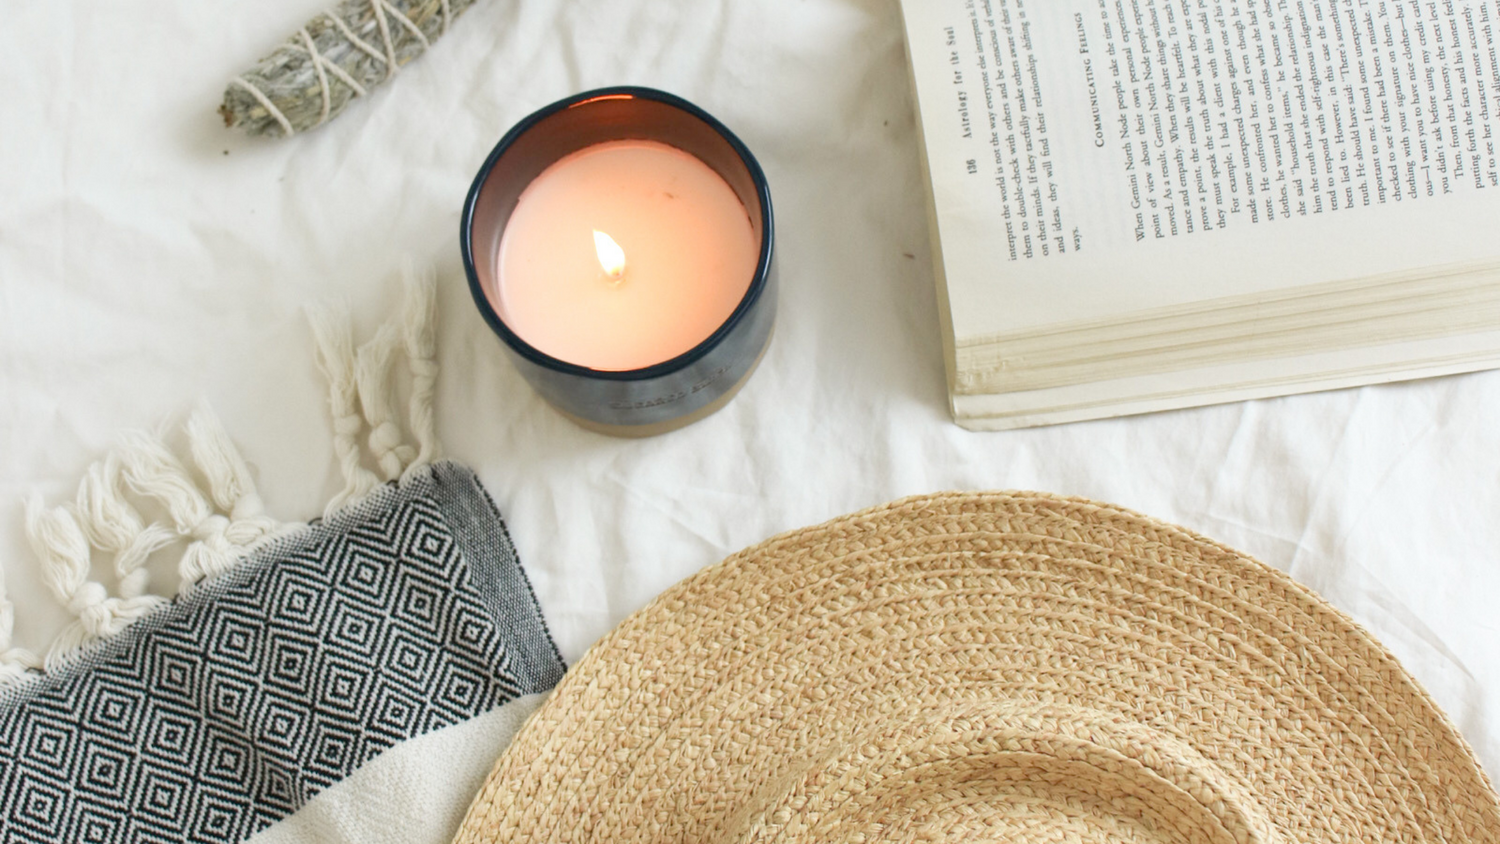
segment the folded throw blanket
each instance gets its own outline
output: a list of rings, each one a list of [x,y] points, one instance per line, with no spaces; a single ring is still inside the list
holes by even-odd
[[[32,535],[53,582],[81,619],[44,671],[25,672],[0,691],[0,842],[447,841],[489,766],[524,717],[565,671],[498,512],[472,472],[454,462],[417,463],[417,448],[391,469],[392,480],[361,493],[328,517],[309,525],[281,527],[239,505],[255,495],[237,454],[224,459],[228,437],[200,411],[188,428],[199,473],[210,480],[206,493],[161,442],[137,441],[106,461],[75,506],[28,513]],[[88,580],[89,544],[138,548],[119,573],[121,584],[132,583],[154,528],[161,538],[192,537],[182,567],[191,584],[170,601],[141,595],[107,596],[101,583]],[[126,502],[125,489],[182,517],[170,525],[146,525]],[[116,543],[109,527],[134,526]]]

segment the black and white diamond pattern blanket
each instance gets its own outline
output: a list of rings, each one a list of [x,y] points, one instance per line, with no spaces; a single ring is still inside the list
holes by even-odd
[[[231,570],[201,583],[122,631],[81,651],[61,668],[0,691],[0,842],[202,842],[343,840],[398,841],[445,840],[491,762],[536,696],[555,685],[565,670],[496,508],[469,469],[442,461],[385,486],[326,520],[272,539]]]

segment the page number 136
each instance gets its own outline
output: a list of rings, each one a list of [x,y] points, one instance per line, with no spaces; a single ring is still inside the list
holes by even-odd
[[[966,162],[966,172],[969,174],[977,174],[978,171],[977,160],[973,159],[968,159]]]

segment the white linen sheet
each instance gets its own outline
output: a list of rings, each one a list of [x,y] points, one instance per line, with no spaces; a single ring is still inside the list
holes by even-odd
[[[914,124],[896,0],[482,0],[430,52],[330,125],[289,140],[247,139],[224,129],[215,112],[224,83],[321,9],[320,0],[5,3],[0,53],[0,558],[16,608],[17,644],[43,650],[68,617],[47,592],[23,533],[21,499],[36,490],[53,504],[72,499],[83,472],[125,429],[166,427],[202,397],[217,409],[253,467],[269,510],[280,519],[309,519],[341,485],[303,308],[318,301],[346,301],[365,337],[396,306],[401,255],[432,261],[440,271],[438,426],[448,454],[475,468],[502,510],[562,651],[571,662],[618,621],[680,578],[771,535],[905,495],[945,489],[1024,488],[1099,498],[1192,528],[1286,570],[1371,630],[1438,699],[1493,774],[1500,771],[1500,377],[1489,373],[1025,431],[970,434],[948,420]],[[678,433],[635,442],[578,430],[547,407],[521,380],[472,306],[458,259],[458,213],[473,173],[508,126],[548,101],[613,83],[656,86],[693,100],[735,130],[760,159],[773,187],[782,289],[778,327],[766,360],[741,395],[717,415]],[[171,592],[176,577],[165,562],[152,575],[156,591]]]

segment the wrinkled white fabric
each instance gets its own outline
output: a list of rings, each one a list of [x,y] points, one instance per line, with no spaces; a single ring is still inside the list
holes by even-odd
[[[320,9],[321,0],[222,2],[7,3],[0,41],[0,449],[0,561],[16,604],[16,644],[42,651],[68,618],[48,595],[22,535],[21,498],[36,490],[53,506],[71,500],[83,473],[125,427],[149,428],[207,398],[247,457],[269,513],[279,519],[309,519],[343,486],[303,308],[323,299],[348,302],[361,338],[399,307],[402,253],[434,261],[441,275],[437,431],[448,455],[474,466],[497,500],[565,656],[574,661],[591,642],[673,582],[754,541],[900,496],[949,488],[1031,488],[1103,499],[1185,525],[1287,570],[1372,630],[1438,698],[1493,773],[1500,766],[1500,374],[1483,374],[1027,431],[981,434],[962,431],[947,419],[926,222],[896,0],[484,0],[400,77],[323,128],[290,140],[250,140],[225,130],[214,113],[224,84]],[[776,338],[758,374],[724,411],[682,432],[643,441],[613,440],[576,429],[542,403],[507,362],[470,301],[457,255],[458,212],[474,171],[509,125],[541,105],[585,88],[628,83],[662,87],[698,103],[738,132],[768,171],[775,202],[783,292]],[[171,590],[171,571],[154,567],[153,587]]]

